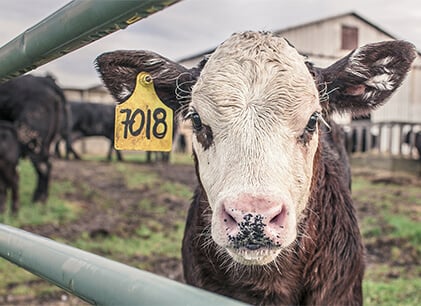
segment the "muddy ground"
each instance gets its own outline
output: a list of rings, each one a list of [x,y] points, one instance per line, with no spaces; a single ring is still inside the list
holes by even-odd
[[[148,218],[148,215],[143,215],[135,211],[140,198],[150,198],[156,203],[165,203],[168,207],[168,220],[160,220],[171,225],[171,220],[177,212],[182,211],[186,212],[189,204],[187,199],[181,201],[179,197],[173,197],[167,194],[161,194],[150,186],[129,190],[121,173],[114,171],[113,165],[105,162],[95,162],[95,168],[90,161],[70,161],[54,160],[52,181],[71,180],[75,185],[77,190],[68,194],[67,198],[81,206],[84,212],[78,219],[64,226],[56,224],[49,224],[37,226],[29,226],[24,229],[41,235],[54,238],[62,238],[66,241],[71,241],[84,233],[88,233],[93,238],[103,235],[117,235],[123,237],[128,236],[137,229],[143,218]],[[390,256],[392,245],[401,242],[379,239],[366,244],[368,265],[387,262],[391,265],[406,265],[409,270],[420,263],[419,255],[410,250],[403,252],[399,262]],[[141,171],[149,171],[157,173],[163,181],[177,182],[188,185],[193,189],[196,184],[193,165],[147,165],[133,162],[130,167],[137,168]],[[150,271],[179,281],[183,281],[181,264],[179,260],[153,257],[155,258],[140,258],[139,260],[149,260]],[[70,296],[63,292],[42,298],[30,297],[22,301],[15,301],[11,304],[31,305],[56,305],[83,304],[81,300]],[[421,185],[418,178],[397,179],[387,176],[373,176],[373,172],[368,173],[362,171],[357,175],[372,176],[372,180],[382,180],[402,187],[402,193],[407,184]],[[372,207],[369,202],[356,203],[360,219],[366,215],[376,215],[376,211]],[[115,203],[111,208],[103,209],[97,198],[94,201],[93,197],[101,197]],[[86,192],[86,184],[89,184],[90,192]],[[400,277],[390,273],[391,278]]]

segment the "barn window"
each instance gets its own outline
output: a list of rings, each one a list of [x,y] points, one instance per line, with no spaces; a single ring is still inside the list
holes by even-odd
[[[354,49],[358,47],[358,28],[356,27],[342,25],[342,44],[341,49],[346,50],[350,50]]]

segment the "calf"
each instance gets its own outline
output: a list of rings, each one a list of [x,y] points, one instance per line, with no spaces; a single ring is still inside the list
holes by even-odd
[[[365,114],[381,104],[401,83],[415,57],[415,49],[410,43],[399,41],[381,42],[362,47],[325,69],[319,69],[309,63],[284,39],[270,33],[246,32],[235,34],[218,47],[212,55],[197,67],[189,70],[154,53],[141,51],[119,51],[103,54],[97,58],[97,66],[105,84],[120,103],[125,101],[133,91],[137,73],[145,71],[151,74],[157,93],[163,101],[174,109],[179,109],[191,121],[194,132],[193,143],[198,183],[188,215],[182,249],[185,279],[190,284],[253,304],[357,305],[362,304],[363,248],[349,189],[349,167],[341,133],[335,123],[329,119],[332,112],[351,112],[355,114]]]
[[[71,143],[82,138],[92,136],[103,136],[110,140],[109,150],[106,159],[111,160],[112,156],[112,152],[114,149],[114,127],[115,107],[114,105],[110,105],[98,103],[78,102],[69,102],[70,110],[70,133]],[[67,147],[66,156],[70,153],[73,154],[76,159],[80,159],[79,155],[74,151],[71,145]],[[56,142],[55,149],[56,155],[60,156],[59,151],[59,147],[60,139]],[[122,160],[121,153],[117,150],[115,150],[118,160]]]
[[[12,123],[0,120],[0,213],[3,213],[5,209],[5,202],[7,194],[7,189],[11,189],[12,212],[17,213],[19,206],[19,176],[17,171],[17,167],[19,159],[20,150],[16,130]]]
[[[30,158],[35,168],[38,178],[36,188],[32,198],[34,202],[39,201],[45,202],[48,196],[48,191],[51,168],[51,163],[49,159],[49,151],[50,145],[58,130],[60,117],[66,114],[65,107],[66,101],[63,92],[51,77],[37,77],[30,75],[25,75],[0,84],[0,120],[12,121],[17,130],[17,134],[18,140],[21,146],[21,156]]]

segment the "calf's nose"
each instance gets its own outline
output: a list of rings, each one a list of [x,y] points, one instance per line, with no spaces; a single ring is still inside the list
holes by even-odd
[[[246,196],[233,201],[228,201],[224,202],[222,210],[222,219],[226,233],[230,241],[234,242],[234,246],[241,247],[245,247],[251,250],[256,250],[265,244],[282,245],[281,238],[283,229],[287,226],[288,220],[288,209],[282,200],[277,201],[265,198]]]

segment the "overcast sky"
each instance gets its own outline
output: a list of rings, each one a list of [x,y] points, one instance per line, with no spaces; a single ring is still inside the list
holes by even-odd
[[[248,30],[277,30],[331,16],[354,11],[397,38],[411,41],[421,51],[421,0],[354,0],[350,1],[330,0],[184,0],[168,8],[136,23],[121,31],[117,32],[37,69],[33,73],[42,74],[48,71],[55,75],[62,86],[86,88],[101,83],[93,66],[94,58],[104,52],[120,49],[143,49],[152,50],[174,60],[178,60],[214,47],[234,32]],[[0,46],[5,44],[24,31],[66,4],[71,0],[0,0]]]

